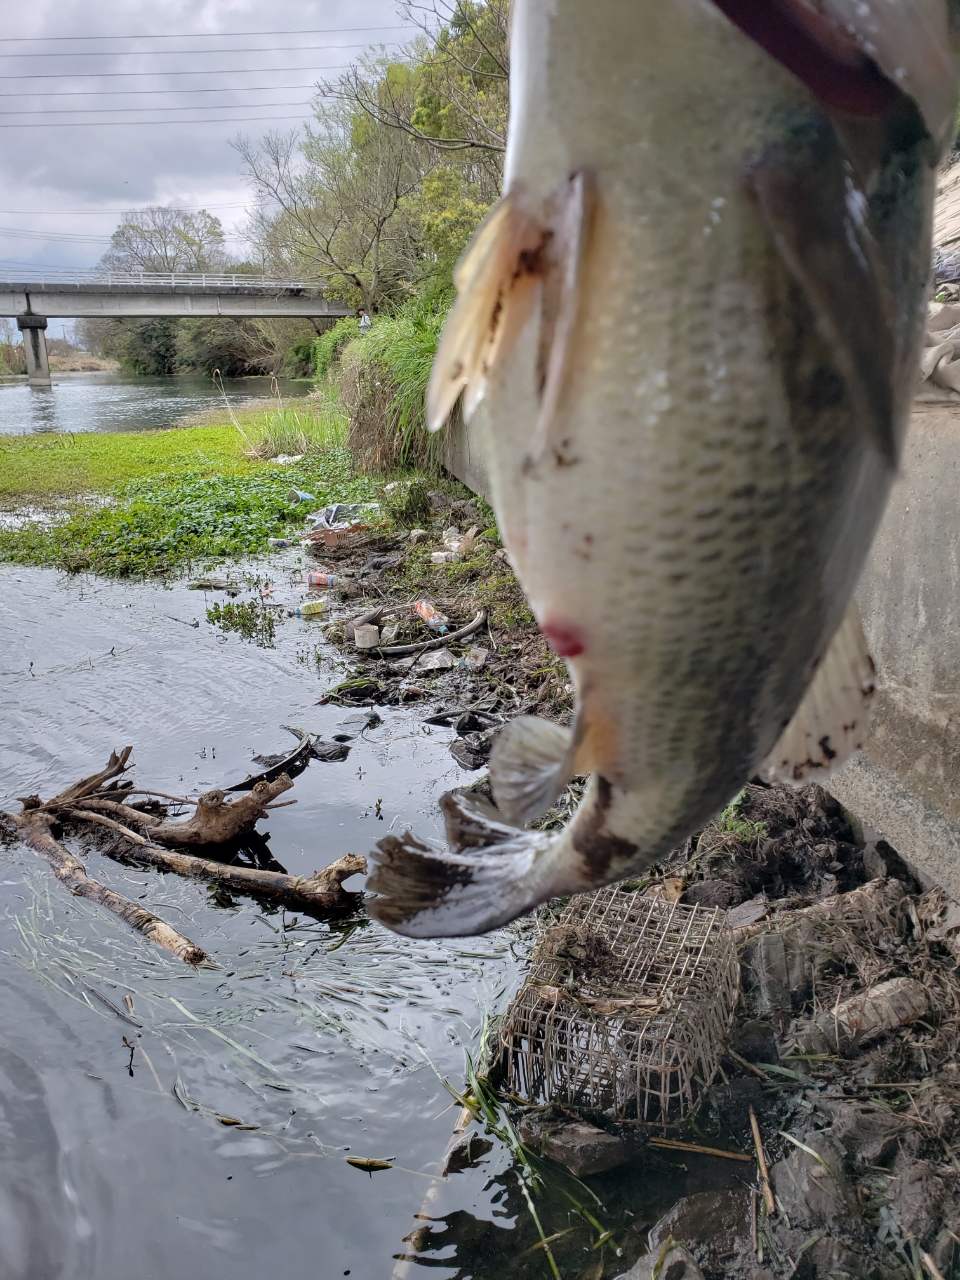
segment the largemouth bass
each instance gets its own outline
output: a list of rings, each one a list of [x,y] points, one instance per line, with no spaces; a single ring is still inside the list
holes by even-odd
[[[935,170],[955,128],[959,11],[944,0],[516,0],[513,16],[510,122],[504,197],[480,229],[457,272],[458,297],[440,344],[428,398],[429,426],[440,427],[460,394],[489,469],[491,497],[508,551],[541,629],[568,663],[578,698],[573,729],[526,717],[499,734],[490,765],[496,811],[454,791],[443,798],[449,849],[435,849],[408,835],[379,842],[372,913],[392,929],[415,936],[474,934],[502,924],[551,897],[588,890],[639,871],[705,824],[755,773],[796,782],[824,777],[862,743],[874,677],[852,596],[893,480],[914,387],[925,311]],[[593,775],[578,812],[559,835],[522,830],[575,774]]]

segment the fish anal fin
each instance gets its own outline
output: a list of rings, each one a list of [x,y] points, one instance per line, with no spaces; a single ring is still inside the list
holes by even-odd
[[[799,785],[824,779],[841,767],[852,754],[862,746],[867,736],[874,686],[875,667],[868,651],[857,606],[853,603],[825,654],[801,703],[759,771],[764,780]]]
[[[508,192],[482,223],[454,275],[459,295],[446,321],[432,369],[426,400],[427,429],[437,432],[447,420],[461,392],[466,389],[465,412],[467,419],[483,396],[487,380],[501,348],[504,331],[514,332],[528,313],[535,294],[529,288],[517,287],[534,271],[543,245],[544,229],[523,207],[519,192]]]
[[[575,736],[570,729],[545,719],[521,716],[509,723],[497,734],[491,755],[490,766],[491,783],[497,807],[509,823],[521,826],[539,816],[549,808],[570,776],[569,770]]]

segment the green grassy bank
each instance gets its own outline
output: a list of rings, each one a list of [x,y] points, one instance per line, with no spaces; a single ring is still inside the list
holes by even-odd
[[[373,500],[383,483],[357,474],[344,443],[345,425],[328,402],[310,406],[234,414],[234,422],[153,432],[0,437],[0,510],[8,513],[38,508],[44,514],[0,531],[0,560],[118,576],[171,574],[196,562],[265,552],[267,538],[300,530],[303,512],[286,500],[292,486],[315,494],[318,503]],[[310,449],[297,463],[279,466],[267,460],[268,456]]]

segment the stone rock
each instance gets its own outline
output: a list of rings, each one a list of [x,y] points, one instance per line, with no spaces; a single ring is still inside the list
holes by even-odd
[[[468,770],[476,770],[484,766],[488,761],[492,748],[492,741],[489,736],[477,733],[472,733],[456,739],[450,745],[450,753],[461,767]]]
[[[545,1112],[529,1114],[520,1125],[521,1136],[544,1156],[560,1164],[575,1176],[580,1177],[601,1173],[625,1163],[629,1158],[629,1151],[616,1136],[588,1124],[559,1117],[548,1108]]]
[[[442,1171],[444,1176],[453,1173],[460,1172],[477,1164],[481,1158],[493,1150],[493,1143],[476,1133],[465,1133],[451,1149],[448,1154]]]
[[[773,1166],[770,1171],[772,1185],[789,1221],[794,1224],[808,1224],[815,1227],[829,1227],[857,1213],[855,1196],[844,1171],[844,1150],[828,1129],[809,1133],[801,1140],[816,1155],[797,1147],[790,1155]]]
[[[744,928],[757,923],[767,915],[767,900],[765,894],[759,894],[745,902],[728,910],[727,921],[731,928]]]
[[[863,864],[867,876],[870,880],[886,877],[892,877],[904,883],[911,894],[920,893],[922,887],[902,857],[883,839],[867,842],[862,853]]]
[[[726,910],[742,902],[746,893],[742,886],[720,879],[707,879],[693,882],[685,889],[682,900],[684,904],[696,905],[706,908],[721,908]]]
[[[654,1268],[660,1263],[655,1280],[704,1280],[703,1272],[691,1254],[682,1246],[674,1245],[660,1262],[659,1250],[654,1250],[639,1260],[631,1270],[618,1278],[618,1280],[653,1280]]]
[[[489,650],[479,647],[472,647],[466,654],[465,659],[468,670],[474,672],[478,672],[482,670],[486,664],[489,654]]]
[[[670,1236],[691,1246],[698,1246],[697,1251],[709,1271],[725,1272],[728,1262],[740,1255],[749,1255],[752,1250],[751,1235],[751,1191],[705,1191],[685,1197],[679,1201],[654,1225],[649,1234],[651,1252],[658,1253]]]

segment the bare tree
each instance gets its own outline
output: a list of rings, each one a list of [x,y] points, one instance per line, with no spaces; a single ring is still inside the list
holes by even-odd
[[[307,128],[305,135],[270,133],[257,145],[242,137],[233,144],[245,162],[246,176],[255,189],[259,205],[251,221],[250,234],[277,270],[311,270],[326,281],[329,291],[356,298],[369,312],[375,310],[386,289],[395,283],[409,257],[409,230],[404,224],[404,203],[417,190],[431,163],[425,152],[406,137],[341,102],[319,104],[316,124]]]
[[[121,224],[111,237],[111,248],[101,257],[101,265],[112,270],[159,272],[201,272],[221,269],[226,261],[223,229],[219,219],[204,210],[189,213],[159,206],[152,206],[126,213]]]

